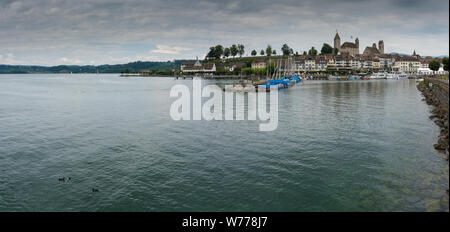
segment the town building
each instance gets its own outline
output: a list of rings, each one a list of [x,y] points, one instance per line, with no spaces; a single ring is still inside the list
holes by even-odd
[[[252,68],[266,68],[267,66],[267,64],[265,60],[256,60],[252,62],[251,65]]]
[[[374,60],[373,58],[372,65],[374,67],[371,67],[375,70],[379,70],[380,68],[380,60],[376,58]]]
[[[393,66],[394,71],[404,72],[410,74],[417,74],[418,69],[421,67],[421,64],[418,58],[411,56],[402,56],[395,60],[394,67]]]
[[[180,68],[182,72],[187,73],[207,73],[216,72],[216,67],[215,63],[207,63],[203,64],[197,59],[198,60],[194,63],[182,63]]]
[[[360,65],[360,62],[353,56],[347,53],[345,53],[335,56],[335,64],[334,66],[335,70],[355,70],[359,69]]]
[[[326,71],[328,66],[328,61],[327,56],[321,55],[316,56],[312,56],[308,55],[309,56],[300,56],[294,59],[294,71],[297,73],[301,72],[314,71]]]
[[[377,56],[378,59],[380,64],[380,68],[381,70],[385,70],[387,71],[391,70],[395,61],[394,57],[388,54],[381,54]]]
[[[316,68],[317,71],[326,71],[328,67],[328,63],[327,58],[326,56],[316,56],[315,60]]]
[[[449,73],[442,68],[444,67],[440,67],[438,71],[434,71],[428,68],[429,67],[425,68],[422,67],[418,68],[417,73],[417,74],[422,75],[445,75]]]

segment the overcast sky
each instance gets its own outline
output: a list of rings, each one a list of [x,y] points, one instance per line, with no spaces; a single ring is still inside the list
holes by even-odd
[[[302,52],[313,46],[320,49],[323,43],[331,44],[337,29],[343,41],[352,41],[358,36],[360,40],[360,53],[365,47],[384,39],[386,52],[397,52],[410,54],[415,50],[421,55],[429,55],[436,56],[449,54],[449,0],[334,0],[284,0],[280,1],[268,0],[125,0],[0,0],[0,64],[50,65],[67,64],[114,64],[140,60],[147,61],[203,58],[211,45],[219,44],[228,46],[234,43],[243,43],[247,54],[253,49],[260,50],[270,44],[279,51],[282,44],[286,43],[296,51]]]

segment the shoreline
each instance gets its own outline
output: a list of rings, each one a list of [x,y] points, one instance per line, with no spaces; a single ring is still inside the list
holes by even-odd
[[[417,85],[418,90],[421,91],[427,104],[433,106],[433,110],[431,112],[430,120],[433,120],[440,129],[440,134],[437,143],[433,145],[435,149],[440,152],[444,152],[446,156],[446,160],[449,161],[449,117],[448,119],[449,111],[449,80],[442,80],[434,78],[426,78]]]

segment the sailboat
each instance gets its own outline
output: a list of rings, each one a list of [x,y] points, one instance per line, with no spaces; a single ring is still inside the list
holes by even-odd
[[[258,90],[278,90],[284,88],[292,87],[301,80],[299,76],[295,75],[294,71],[294,67],[292,57],[290,57],[286,60],[281,59],[276,61],[276,64],[274,72],[271,76],[271,79],[266,81],[266,83],[258,86]],[[270,67],[270,61],[268,67]]]

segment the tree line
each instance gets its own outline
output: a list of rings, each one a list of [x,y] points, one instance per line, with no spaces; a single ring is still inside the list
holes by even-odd
[[[226,58],[231,57],[235,58],[238,54],[240,58],[244,55],[245,51],[245,46],[242,44],[234,44],[229,47],[223,47],[222,45],[218,45],[211,47],[205,58],[206,59],[219,59],[223,57]],[[319,54],[322,55],[335,53],[336,55],[339,49],[331,47],[328,43],[324,43],[319,53],[313,45],[308,51],[304,51],[301,55],[306,55],[315,56]],[[283,56],[300,56],[298,51],[294,53],[294,50],[286,44],[283,44],[281,48],[281,52]],[[277,56],[277,51],[269,44],[264,51],[264,49],[260,49],[259,56]],[[259,54],[254,48],[251,52],[251,56],[255,56]]]
[[[245,46],[242,44],[233,44],[232,46],[224,48],[222,45],[218,45],[211,47],[207,55],[206,54],[206,59],[219,59],[222,57],[228,58],[230,56],[234,57],[238,55],[241,57],[244,55],[245,51]]]
[[[441,63],[440,61],[435,59],[430,62],[428,66],[429,69],[435,72],[439,70],[441,65]],[[443,68],[445,71],[449,71],[449,59],[448,57],[444,57],[442,60]]]

